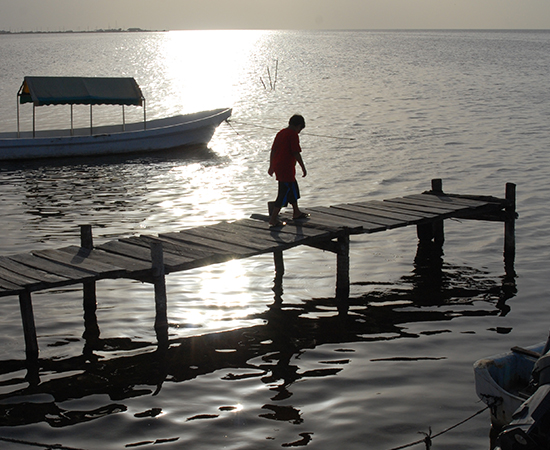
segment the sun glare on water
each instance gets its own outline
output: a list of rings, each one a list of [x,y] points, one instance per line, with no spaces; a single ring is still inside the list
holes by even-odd
[[[169,31],[166,35],[159,62],[164,66],[164,76],[170,85],[171,94],[161,100],[168,109],[179,108],[188,112],[223,107],[231,107],[238,96],[236,88],[248,62],[249,56],[258,40],[266,32],[260,31],[222,31],[199,30],[195,31]]]

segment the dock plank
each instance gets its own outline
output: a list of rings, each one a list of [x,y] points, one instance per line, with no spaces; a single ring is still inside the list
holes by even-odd
[[[169,273],[201,267],[208,265],[233,259],[233,257],[226,254],[221,255],[212,253],[208,254],[203,252],[199,255],[195,252],[191,255],[180,252],[175,252],[176,246],[165,240],[156,240],[163,244],[163,260],[165,269],[165,273]],[[124,242],[130,243],[134,245],[149,249],[150,243],[155,241],[149,237],[140,237],[125,238]]]
[[[370,214],[365,210],[361,211],[353,210],[343,207],[331,206],[327,208],[323,208],[323,210],[330,214],[345,218],[349,218],[363,222],[365,222],[369,225],[382,225],[387,227],[392,228],[396,226],[404,225],[404,221],[385,217],[377,216]]]
[[[181,268],[185,268],[188,263],[189,263],[195,260],[189,256],[185,256],[168,252],[163,252],[163,258],[164,264],[171,272],[177,269],[175,268],[180,268],[177,270],[182,270]],[[149,247],[137,245],[137,241],[141,240],[138,236],[133,238],[127,238],[119,240],[120,243],[127,244],[138,248],[140,252],[143,251],[151,253],[150,245]]]
[[[298,220],[289,220],[286,226],[280,229],[277,233],[282,234],[289,234],[294,236],[298,239],[312,239],[316,240],[323,239],[330,239],[335,236],[330,231],[314,228],[303,226],[308,221]],[[245,225],[251,228],[259,229],[265,232],[273,233],[274,231],[260,221],[267,222],[269,221],[269,216],[253,215],[252,217],[258,220],[246,219],[242,219],[236,222],[237,225]]]
[[[315,207],[304,209],[304,212],[311,214],[310,220],[304,222],[304,226],[317,226],[315,225],[326,226],[330,230],[336,232],[340,229],[346,228],[352,232],[356,233],[365,232],[369,232],[373,230],[381,231],[386,229],[388,227],[377,224],[367,224],[367,222],[350,219],[341,218],[331,214],[327,214],[322,208],[324,207]]]
[[[18,284],[14,283],[8,279],[4,278],[3,273],[0,273],[0,296],[3,290],[8,292],[12,291],[21,292],[25,290],[26,289],[22,286]]]
[[[410,205],[396,203],[392,203],[388,201],[384,201],[372,200],[373,201],[355,203],[354,206],[367,207],[371,209],[387,212],[402,214],[406,214],[408,216],[414,216],[420,219],[424,219],[437,218],[438,214],[433,212],[421,211],[416,210],[411,208]]]
[[[186,245],[182,242],[180,242],[164,237],[158,236],[140,235],[139,237],[129,238],[130,241],[135,244],[150,248],[151,243],[156,242],[162,243],[164,252],[166,252],[181,256],[185,256],[194,259],[205,259],[213,256],[217,253],[211,251],[207,251],[198,246]]]
[[[121,276],[125,271],[125,269],[108,264],[88,259],[89,252],[76,246],[71,246],[59,249],[50,249],[37,251],[33,252],[34,255],[55,262],[71,267],[88,271],[95,275],[112,276]]]
[[[47,285],[42,281],[27,277],[18,273],[0,266],[0,278],[14,285],[27,288],[44,287]]]
[[[8,258],[16,262],[59,276],[63,277],[74,282],[93,280],[95,276],[94,273],[83,269],[77,269],[36,256],[31,253],[27,253],[25,254],[21,254],[9,256]]]
[[[249,247],[244,247],[199,236],[184,231],[178,232],[162,234],[161,236],[181,242],[200,246],[207,251],[216,252],[218,255],[227,257],[228,256],[232,259],[238,257],[243,257],[252,256],[258,254],[258,251]]]
[[[332,240],[337,234],[325,230],[306,227],[301,225],[301,221],[292,221],[285,226],[280,228],[272,229],[267,228],[256,220],[246,219],[236,222],[229,225],[242,229],[244,233],[252,233],[263,237],[269,242],[280,242],[279,250],[286,248],[291,248],[300,245],[309,245],[318,242]]]
[[[37,282],[55,286],[58,283],[65,283],[68,279],[59,275],[53,274],[22,264],[3,256],[4,257],[0,257],[0,267],[5,269],[29,280],[25,286],[30,286]]]
[[[463,198],[455,196],[448,196],[444,194],[439,194],[431,192],[427,192],[420,194],[413,194],[406,197],[413,198],[419,198],[428,199],[433,202],[437,204],[444,204],[471,206],[469,207],[475,208],[483,206],[489,202],[468,198]]]
[[[417,200],[402,198],[387,199],[389,200],[382,200],[389,205],[398,205],[402,208],[406,208],[413,211],[430,213],[434,215],[434,217],[442,216],[451,214],[452,212],[456,212],[456,209],[447,207],[437,206],[432,204],[422,203]]]
[[[276,232],[267,228],[260,228],[252,227],[245,222],[233,222],[231,223],[223,222],[217,225],[217,229],[226,230],[230,233],[234,233],[247,242],[255,242],[269,249],[285,249],[290,248],[304,241],[306,238],[297,238],[297,235],[288,233]]]
[[[198,242],[203,242],[208,246],[213,246],[224,245],[228,248],[233,248],[235,253],[239,253],[249,251],[253,251],[257,254],[262,251],[264,246],[260,243],[255,241],[248,241],[241,237],[236,236],[236,235],[211,226],[212,227],[199,227],[182,231],[179,233],[187,238],[194,237],[200,239]]]
[[[427,195],[423,195],[413,196],[415,195],[404,196],[398,200],[402,202],[407,202],[411,204],[418,205],[426,206],[436,208],[442,212],[454,212],[471,209],[469,208],[471,207],[463,204],[458,204],[450,202],[442,202],[435,200],[435,196]]]
[[[118,277],[113,276],[109,277],[101,277],[104,278],[120,278],[124,276],[133,277],[142,275],[151,271],[151,263],[137,259],[128,257],[121,255],[104,251],[99,248],[95,248],[92,250],[86,250],[90,253],[87,257],[89,260],[107,264],[112,264],[125,269],[126,273]]]
[[[103,244],[97,247],[97,248],[106,252],[126,257],[127,258],[134,259],[149,263],[149,269],[152,263],[151,253],[150,249],[143,247],[137,246],[130,243],[118,240],[116,241],[110,241]]]
[[[333,208],[356,212],[363,213],[374,216],[396,220],[401,223],[408,224],[413,224],[423,219],[417,215],[406,214],[389,210],[385,210],[379,209],[375,207],[352,204],[344,204],[340,205],[335,205],[331,207]]]

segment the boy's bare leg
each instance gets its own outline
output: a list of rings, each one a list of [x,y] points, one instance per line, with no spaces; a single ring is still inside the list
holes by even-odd
[[[304,213],[299,209],[298,204],[298,203],[292,203],[293,211],[293,218],[301,217],[300,216]]]
[[[278,216],[281,209],[280,207],[276,207],[274,206],[272,210],[272,213],[270,217],[269,224],[271,226],[276,226],[279,221]]]

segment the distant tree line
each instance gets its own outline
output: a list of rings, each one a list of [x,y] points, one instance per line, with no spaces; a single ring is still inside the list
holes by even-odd
[[[105,33],[128,32],[141,32],[162,31],[160,30],[150,30],[142,29],[137,27],[133,27],[125,30],[121,28],[101,29],[82,31],[67,30],[61,31],[18,31],[14,32],[5,30],[0,30],[0,34],[37,34],[70,33]]]

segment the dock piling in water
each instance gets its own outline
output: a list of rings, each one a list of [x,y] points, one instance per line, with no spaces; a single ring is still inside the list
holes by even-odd
[[[154,327],[157,335],[157,339],[161,347],[168,345],[168,330],[167,307],[167,300],[163,248],[163,244],[159,241],[154,241],[150,242],[152,266],[152,277],[154,286],[155,300],[155,308],[156,312],[155,317],[155,323]]]

